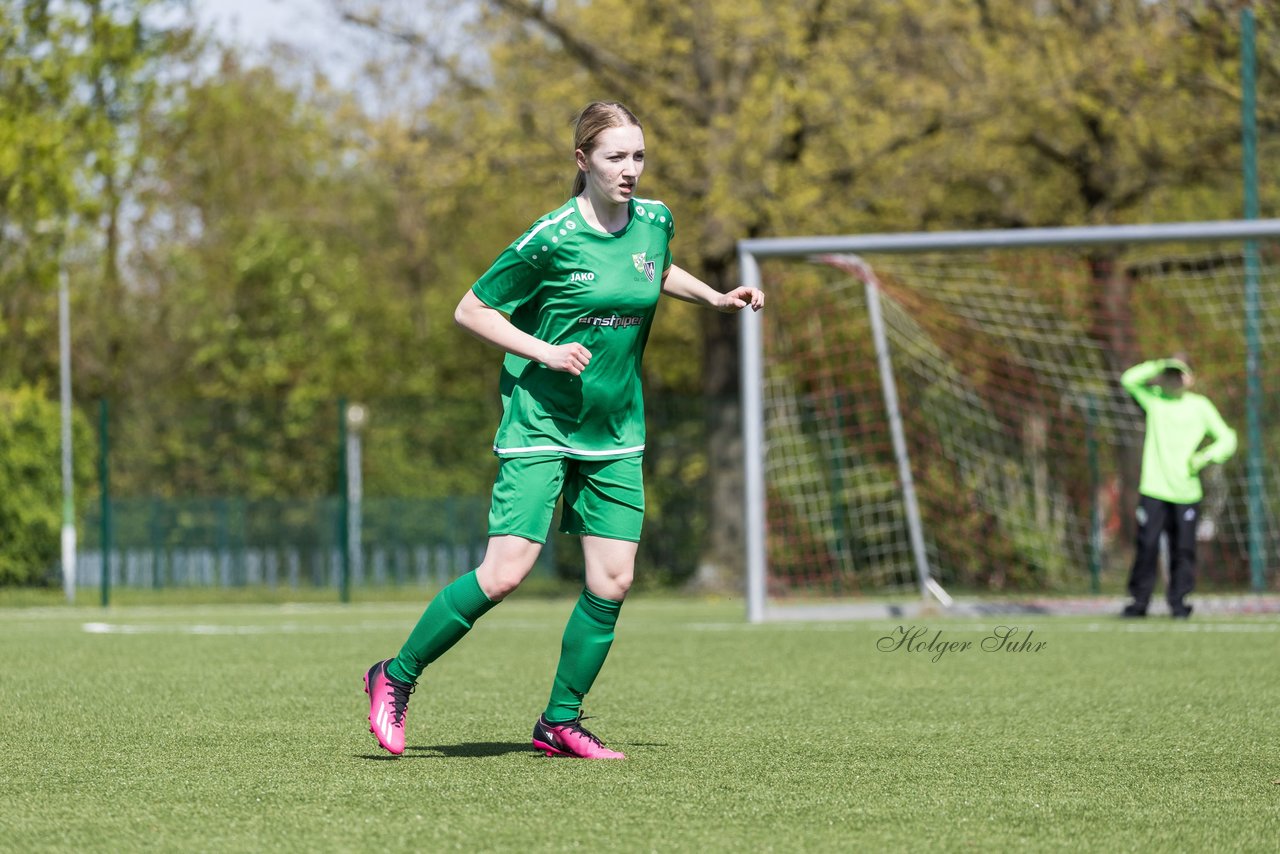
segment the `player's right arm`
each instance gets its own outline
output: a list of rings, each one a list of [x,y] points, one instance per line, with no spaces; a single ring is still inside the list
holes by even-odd
[[[1161,359],[1147,361],[1134,366],[1125,371],[1120,378],[1120,383],[1145,410],[1149,402],[1158,397],[1147,385],[1167,368],[1176,364],[1173,360]]]
[[[474,336],[506,352],[542,365],[550,369],[579,376],[590,360],[591,354],[582,344],[553,345],[518,327],[508,318],[534,296],[548,274],[546,252],[540,253],[530,238],[555,221],[544,217],[537,222],[518,240],[506,248],[463,296],[455,309],[455,322]]]
[[[580,343],[553,345],[518,329],[502,312],[485,304],[472,290],[467,290],[455,309],[454,318],[457,324],[479,339],[505,351],[541,364],[550,369],[580,375],[590,361],[591,353]]]

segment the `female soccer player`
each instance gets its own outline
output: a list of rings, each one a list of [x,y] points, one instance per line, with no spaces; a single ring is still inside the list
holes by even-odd
[[[617,102],[592,102],[576,119],[574,141],[577,171],[570,200],[536,221],[461,298],[454,320],[472,334],[506,352],[500,383],[504,409],[493,447],[500,465],[492,496],[487,550],[479,567],[442,589],[431,601],[397,656],[374,664],[363,677],[370,700],[369,723],[381,746],[394,755],[404,751],[407,702],[422,671],[463,637],[476,620],[518,587],[532,569],[547,535],[557,500],[562,498],[561,531],[581,537],[587,582],[566,626],[548,705],[533,728],[533,745],[547,754],[593,759],[624,759],[582,726],[582,704],[609,652],[621,606],[631,584],[644,510],[641,464],[645,441],[640,365],[660,294],[730,312],[764,307],[764,293],[744,286],[723,294],[673,264],[669,243],[675,231],[671,212],[662,202],[635,197],[645,162],[643,127],[629,109]]]

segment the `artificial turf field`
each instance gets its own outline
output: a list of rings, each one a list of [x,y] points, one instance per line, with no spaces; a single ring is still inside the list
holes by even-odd
[[[747,625],[741,604],[635,598],[625,607],[612,655],[588,701],[589,727],[629,758],[621,763],[548,759],[530,749],[528,732],[545,702],[570,601],[524,598],[518,592],[424,675],[409,709],[406,753],[390,759],[367,731],[361,672],[376,659],[393,655],[421,611],[414,604],[0,609],[0,849],[12,851],[1075,851],[1276,851],[1280,834],[1280,624],[1274,616],[1171,619],[1030,618]],[[1016,626],[1025,650],[982,651],[981,644],[999,625]],[[923,629],[909,652],[898,629]],[[940,642],[971,643],[934,659]]]

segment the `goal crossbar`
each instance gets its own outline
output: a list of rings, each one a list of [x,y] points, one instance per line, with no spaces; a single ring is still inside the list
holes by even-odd
[[[1249,220],[1105,226],[899,233],[829,236],[761,238],[744,239],[737,243],[739,258],[798,257],[836,253],[942,251],[947,250],[1037,247],[1163,242],[1184,242],[1234,241],[1275,238],[1280,232],[1280,219]]]

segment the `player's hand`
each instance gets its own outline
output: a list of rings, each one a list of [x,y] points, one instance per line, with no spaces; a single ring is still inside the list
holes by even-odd
[[[722,295],[720,302],[717,306],[718,311],[729,313],[737,312],[749,306],[755,311],[762,309],[765,302],[765,295],[760,289],[743,286]]]
[[[547,358],[543,359],[542,364],[550,369],[569,373],[574,376],[579,376],[589,363],[591,359],[591,353],[587,348],[578,343],[568,343],[570,344],[551,346]]]
[[[1207,467],[1208,460],[1198,454],[1192,456],[1187,467],[1191,476],[1197,476],[1203,468]]]
[[[1195,378],[1185,358],[1185,356],[1179,353],[1172,356],[1164,360],[1164,364],[1166,368],[1175,368],[1181,372],[1184,388],[1190,388],[1194,383]]]

